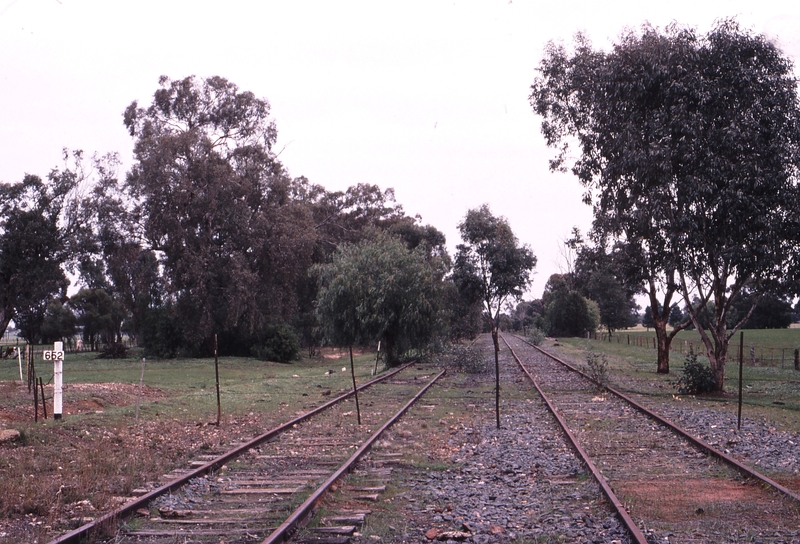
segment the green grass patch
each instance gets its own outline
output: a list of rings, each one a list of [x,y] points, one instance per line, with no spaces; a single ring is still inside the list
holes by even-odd
[[[738,359],[740,332],[744,332],[744,343],[745,358],[748,362],[751,357],[750,348],[753,348],[756,362],[763,365],[782,366],[793,366],[793,353],[795,349],[800,349],[800,328],[791,328],[787,329],[750,329],[737,332],[731,340],[731,354]],[[655,330],[633,330],[617,332],[612,336],[611,341],[590,340],[594,343],[629,345],[655,351],[653,341],[655,337]],[[700,335],[696,330],[683,330],[678,333],[673,341],[672,350],[686,354],[691,346],[697,352],[701,354],[704,350]]]
[[[670,375],[656,374],[656,350],[641,347],[633,343],[600,341],[575,338],[563,338],[558,341],[560,350],[577,365],[585,364],[587,355],[593,352],[603,353],[607,356],[609,375],[609,386],[670,401],[677,395],[675,383],[683,368],[685,354],[672,350],[670,358]],[[751,365],[747,347],[742,381],[744,414],[750,417],[763,417],[791,430],[800,431],[800,372],[794,370],[793,363],[787,360],[784,366],[759,363]],[[739,382],[738,338],[731,346],[731,351],[726,365],[724,395],[701,395],[690,399],[703,405],[736,411]],[[756,338],[788,342],[795,338],[800,346],[800,328],[783,330],[745,331],[745,347],[750,332]],[[694,344],[700,362],[708,364],[704,347]],[[655,333],[634,331],[629,334],[648,335],[653,338]],[[681,331],[678,336],[692,334],[697,338],[695,331]]]
[[[349,359],[305,359],[289,364],[267,362],[251,358],[224,357],[219,359],[219,374],[221,405],[225,413],[247,413],[254,410],[262,411],[277,410],[283,405],[306,401],[312,406],[353,387]],[[154,401],[144,399],[140,407],[140,416],[157,413],[171,417],[196,417],[197,413],[216,414],[216,378],[213,358],[164,360],[150,359],[145,361],[144,385],[161,391],[164,397]],[[66,353],[63,372],[65,411],[70,400],[86,400],[93,395],[70,390],[69,384],[127,384],[137,389],[142,371],[142,360],[133,349],[134,357],[116,360],[98,359],[96,352]],[[374,364],[374,355],[366,354],[355,358],[356,381],[360,384],[370,379]],[[0,381],[19,382],[18,360],[0,361]],[[46,384],[53,382],[53,364],[41,359],[40,355],[34,360],[35,368]],[[130,403],[121,408],[106,407],[106,411],[122,410],[127,413],[134,409]],[[7,401],[0,399],[0,408]],[[322,392],[331,392],[327,398]]]

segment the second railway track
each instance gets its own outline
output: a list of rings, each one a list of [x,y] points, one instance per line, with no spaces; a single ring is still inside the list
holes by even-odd
[[[108,516],[102,521],[58,539],[54,542],[108,541],[116,544],[139,542],[158,544],[221,542],[229,544],[251,542],[282,542],[289,539],[308,519],[315,505],[326,489],[352,468],[357,460],[366,453],[380,432],[387,428],[443,374],[429,365],[408,365],[387,379],[359,391],[360,414],[353,396],[335,403],[311,417],[293,424],[269,437],[227,452],[212,453],[196,463],[200,466],[193,478],[182,477],[161,487],[146,504],[138,505],[133,517],[126,521],[123,516],[130,508]],[[355,523],[363,522],[364,511],[349,511],[331,519],[343,522],[338,526],[320,530],[320,534],[348,534],[355,530]],[[363,498],[372,498],[382,490],[380,485],[355,490]]]
[[[634,540],[653,542],[794,542],[800,525],[800,505],[795,496],[785,494],[727,464],[606,390],[597,389],[590,381],[564,366],[553,357],[516,338],[510,337],[506,340],[524,367],[532,374],[539,387],[575,437],[579,445],[611,488],[634,523]]]

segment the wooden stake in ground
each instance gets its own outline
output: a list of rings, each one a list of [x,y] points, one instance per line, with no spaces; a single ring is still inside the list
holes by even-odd
[[[38,423],[38,390],[35,384],[36,380],[35,375],[32,380],[34,384],[33,387],[34,412],[34,421]],[[30,381],[29,386],[30,388]]]
[[[18,357],[19,368],[20,382],[24,383],[23,373],[22,372],[21,355],[21,351],[19,347],[17,345],[16,349]]]
[[[354,371],[354,360],[353,356],[352,345],[350,345],[349,350],[351,366],[351,374],[353,383],[354,393],[357,411],[357,416],[358,424],[361,425],[360,409],[357,389]]]
[[[145,369],[145,365],[146,359],[142,357],[142,364],[140,377],[140,381],[138,390],[136,407],[135,416],[135,423],[138,424],[139,415],[140,399],[142,394],[143,384],[143,380]]]
[[[28,391],[30,393],[32,389],[34,382],[35,375],[34,362],[34,352],[32,344],[27,344],[26,347],[27,381]]]
[[[381,341],[378,342],[378,343],[376,355],[376,360],[374,369],[372,374],[373,376],[377,374],[379,357],[380,355]]]
[[[41,397],[41,401],[42,407],[43,417],[45,420],[47,419],[46,400],[43,387],[43,381],[41,377],[38,378],[38,379]]]
[[[220,391],[219,383],[218,360],[218,338],[216,333],[214,336],[214,346],[215,368],[216,383],[217,405],[217,414],[216,425],[219,426],[220,424],[221,414]]]
[[[737,429],[741,429],[741,420],[743,393],[742,383],[743,381],[743,351],[744,347],[743,340],[743,331],[740,331],[739,361],[739,373],[738,396],[738,406]]]

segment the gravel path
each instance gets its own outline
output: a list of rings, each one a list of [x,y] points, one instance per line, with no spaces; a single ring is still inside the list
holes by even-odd
[[[602,544],[619,544],[629,542],[627,534],[601,495],[599,487],[590,477],[571,450],[553,418],[539,401],[530,399],[512,400],[511,388],[519,387],[529,388],[506,351],[501,352],[501,380],[504,399],[501,405],[501,429],[497,430],[493,411],[482,411],[469,420],[463,420],[450,440],[452,469],[430,470],[408,476],[405,485],[410,489],[397,498],[406,500],[412,530],[397,538],[397,542],[416,542],[434,539],[447,542],[457,542],[454,537],[461,536],[460,540],[482,544],[490,542],[582,542]],[[494,383],[492,374],[479,377],[484,386]]]
[[[462,420],[448,440],[450,469],[411,472],[405,475],[405,491],[396,497],[406,510],[409,523],[391,542],[582,542],[607,544],[629,542],[629,537],[601,495],[599,488],[576,458],[553,419],[539,401],[524,398],[529,387],[522,381],[509,353],[505,349],[501,352],[502,428],[496,430],[492,401],[487,397],[480,401],[481,410]],[[800,475],[800,435],[776,431],[766,420],[745,419],[741,430],[737,432],[735,416],[711,409],[695,409],[689,403],[652,401],[662,414],[716,446],[760,470],[776,470]],[[748,541],[800,543],[800,527],[798,523],[796,534],[768,535]],[[493,386],[494,377],[492,373],[473,377],[484,390]],[[650,542],[679,542],[672,537],[645,532]],[[712,536],[700,538],[697,542],[715,542]],[[491,355],[491,343],[486,339],[485,352]],[[722,542],[732,542],[718,533]]]

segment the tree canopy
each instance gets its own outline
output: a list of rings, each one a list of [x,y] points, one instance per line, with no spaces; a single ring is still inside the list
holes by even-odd
[[[22,181],[14,184],[0,184],[0,334],[4,333],[12,318],[25,323],[25,329],[36,339],[39,335],[46,308],[54,295],[66,296],[67,280],[64,267],[73,261],[77,248],[77,235],[80,225],[76,215],[76,193],[83,179],[79,171],[66,167],[61,170],[53,169],[45,180],[33,175],[26,175]],[[65,160],[70,158],[65,150]]]
[[[464,219],[458,226],[463,241],[457,247],[453,276],[453,281],[466,298],[479,298],[483,303],[490,323],[495,355],[496,393],[496,425],[500,428],[499,403],[499,343],[498,334],[500,311],[506,302],[519,300],[531,281],[531,275],[538,260],[527,245],[520,245],[507,220],[503,217],[497,217],[492,214],[487,204],[483,204],[480,208],[469,210]]]
[[[401,240],[388,234],[376,231],[372,237],[355,244],[346,243],[339,246],[330,263],[315,266],[313,271],[319,282],[317,314],[327,340],[334,345],[375,345],[381,340],[389,365],[396,364],[404,354],[412,350],[424,348],[441,329],[444,322],[443,307],[443,280],[448,264],[438,257],[430,258],[430,247],[424,244],[411,249]]]
[[[587,188],[585,200],[594,204],[595,228],[625,242],[634,268],[650,297],[651,307],[663,309],[654,319],[659,342],[659,360],[668,353],[670,339],[663,331],[676,291],[687,301],[693,296],[714,303],[716,313],[708,329],[692,313],[716,375],[718,387],[722,388],[728,342],[742,322],[728,329],[725,318],[746,286],[759,294],[795,274],[797,254],[797,174],[800,111],[791,62],[763,36],[743,30],[733,21],[722,21],[704,37],[674,24],[663,31],[648,26],[623,34],[610,52],[596,51],[584,37],[576,38],[574,53],[550,43],[540,67],[541,75],[532,85],[531,104],[543,118],[542,129],[548,144],[560,148],[550,167],[563,170],[567,165]],[[568,166],[568,148],[576,137],[580,155]]]

